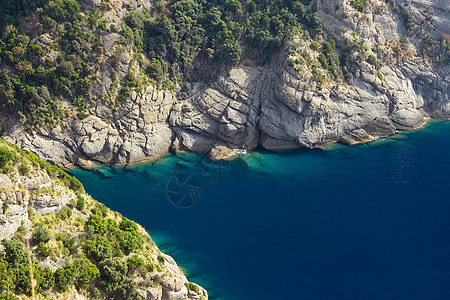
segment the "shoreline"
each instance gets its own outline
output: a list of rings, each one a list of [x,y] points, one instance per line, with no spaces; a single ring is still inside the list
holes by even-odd
[[[229,299],[230,297],[227,298],[228,293],[221,294],[220,276],[213,275],[214,270],[206,269],[203,274],[196,271],[202,267],[200,260],[196,259],[198,254],[195,250],[185,245],[180,235],[169,226],[165,228],[164,223],[159,222],[159,226],[150,226],[148,222],[145,226],[151,230],[149,232],[152,237],[155,237],[154,241],[158,247],[161,245],[161,251],[168,254],[176,259],[180,266],[184,267],[187,273],[188,277],[202,285],[209,291],[216,297],[210,299]],[[367,146],[353,147],[341,145],[340,151],[330,152],[325,156],[319,153],[327,150],[306,151],[302,153],[310,153],[314,152],[319,155],[312,155],[313,161],[314,162],[314,157],[319,157],[319,160],[323,162],[322,165],[326,165],[324,160],[330,160],[335,161],[340,158],[355,155],[362,159],[369,157],[374,153],[380,152],[385,153],[390,153],[391,146],[383,147],[375,147],[383,144],[378,144],[378,142],[386,143],[384,142],[392,141],[394,145],[392,149],[404,149],[403,145],[414,144],[415,140],[419,141],[428,136],[434,136],[434,138],[445,137],[450,122],[443,120],[432,121],[424,125],[424,129],[429,130],[424,132],[419,130],[413,131],[401,132],[396,136],[392,136],[389,138],[380,138],[374,146],[376,151],[372,151],[368,152]],[[261,166],[267,170],[271,168],[281,167],[285,166],[291,168],[301,167],[299,174],[308,174],[313,171],[309,177],[313,178],[314,174],[320,174],[321,172],[314,163],[309,163],[311,161],[308,156],[298,155],[300,151],[291,150],[286,151],[280,151],[282,158],[279,163],[273,164],[265,164]],[[174,159],[165,160],[155,164],[156,168],[149,167],[141,169],[142,173],[139,173],[139,170],[129,170],[129,174],[123,174],[125,178],[141,177],[146,172],[152,172],[152,169],[158,177],[168,177],[172,172],[161,174],[158,173],[165,169],[171,169],[179,159],[175,157],[171,157]],[[262,171],[263,177],[259,177],[259,174],[252,175],[259,170],[249,168],[248,172],[251,173],[249,177],[249,181],[261,179],[271,176],[276,176],[273,178],[281,178],[291,173],[282,172],[278,174],[268,174]],[[278,160],[279,155],[274,155],[273,151],[255,152],[250,154],[249,158],[256,156],[267,154],[272,154],[262,158],[263,162],[269,162],[272,160]],[[294,167],[289,154],[295,154],[302,163],[299,163]],[[310,181],[300,175],[296,182],[303,182],[308,186]],[[198,153],[186,153],[185,159],[192,161],[193,156],[198,155]],[[104,183],[121,181],[122,175],[119,174],[114,176],[117,181],[104,181]],[[153,196],[155,202],[165,203],[165,199],[155,198],[158,195]],[[201,275],[210,273],[213,278],[210,281],[202,279],[209,278]],[[134,212],[116,208],[115,210],[126,212],[131,216]],[[210,286],[214,287],[214,285],[218,285],[219,291],[211,290]],[[173,212],[173,210],[168,210],[165,214],[166,217],[172,216],[168,212]],[[408,138],[397,138],[404,134]],[[84,179],[89,179],[96,175],[90,175]],[[229,176],[225,175],[223,180],[227,181]],[[139,224],[146,223],[136,219]],[[195,216],[195,212],[187,212]],[[117,204],[123,207],[127,206],[123,204]],[[139,207],[140,211],[146,207]],[[159,185],[152,189],[157,190]],[[150,228],[157,229],[153,232]],[[426,144],[422,143],[426,149]],[[286,152],[286,156],[282,155]],[[158,213],[162,210],[158,209]],[[211,285],[207,284],[211,281]],[[141,180],[145,183],[146,180]],[[340,152],[346,152],[343,154]],[[298,160],[295,157],[293,159]]]
[[[214,282],[210,285],[208,280],[203,280],[201,274],[195,269],[200,268],[199,261],[196,257],[196,253],[190,253],[189,248],[183,248],[182,242],[178,241],[176,234],[172,235],[170,230],[161,225],[158,230],[152,231],[151,228],[156,228],[148,225],[150,236],[155,237],[154,241],[160,250],[174,258],[180,266],[186,270],[187,277],[202,285],[212,294],[217,294],[214,290]],[[155,164],[156,168],[149,167],[148,169],[134,170],[130,169],[129,172],[133,173],[146,172],[151,172],[152,170],[156,173],[165,169],[172,169],[180,158],[176,158],[174,154],[169,154],[167,157],[168,159]],[[416,133],[424,133],[417,138],[430,134],[419,130],[413,131],[403,131],[397,134],[398,136],[404,134],[410,137],[404,139],[398,139],[396,135],[386,138],[381,138],[375,141],[377,143],[374,147],[389,142],[394,142],[398,141],[403,142],[414,140]],[[367,152],[367,148],[362,145],[358,148],[344,145],[334,145],[342,148],[335,150],[340,150],[333,153],[329,151],[330,149],[318,149],[315,151],[310,151],[302,150],[306,153],[316,152],[317,153],[322,151],[338,155],[340,151],[348,151],[349,154],[354,153],[352,149],[356,149],[360,153]],[[288,150],[275,152],[266,150],[249,153],[249,158],[255,157],[261,154],[273,154],[267,156],[268,161],[279,157],[275,153],[282,154],[299,154],[299,151],[293,150]],[[443,124],[447,128],[446,124],[450,124],[447,120],[432,120],[424,125],[422,129],[432,128],[437,125]],[[202,154],[191,152],[183,152],[181,156],[186,155],[185,160],[193,161],[192,157]],[[226,294],[221,294],[219,286],[218,297],[210,298],[215,300],[222,299],[228,299]],[[250,168],[249,171],[256,172],[257,170]],[[124,211],[126,210],[115,208],[117,211]],[[164,202],[166,199],[159,199],[158,201]],[[266,165],[266,168],[271,168],[271,165]],[[140,224],[143,222],[138,220],[136,221]],[[310,166],[306,166],[308,171]],[[133,212],[128,211],[128,215]],[[446,131],[439,130],[441,133]],[[260,174],[266,174],[264,171]],[[113,175],[117,177],[122,175]],[[274,174],[277,176],[281,174]],[[125,174],[126,177],[130,176]],[[378,144],[380,141],[382,144]],[[210,161],[204,161],[207,163]],[[411,134],[415,136],[410,136]]]
[[[210,158],[209,153],[211,151],[205,152],[184,150],[182,151],[176,151],[170,150],[162,154],[155,158],[149,157],[132,163],[124,164],[106,164],[90,160],[84,160],[89,163],[90,167],[84,167],[73,163],[70,167],[62,169],[69,171],[78,168],[86,170],[92,170],[94,171],[103,166],[106,166],[112,168],[122,168],[143,166],[157,161],[165,156],[170,155],[178,156],[178,154],[196,154],[201,155],[212,161],[229,161],[244,157],[248,154],[262,151],[257,149],[262,149],[270,153],[282,153],[286,151],[311,150],[318,149],[327,151],[334,147],[345,146],[352,147],[360,145],[367,145],[376,142],[380,142],[384,140],[395,140],[395,136],[407,133],[420,131],[427,128],[435,123],[441,123],[450,122],[448,119],[437,119],[427,118],[421,125],[409,130],[396,130],[395,134],[388,136],[371,136],[366,140],[350,144],[345,144],[338,141],[331,142],[320,146],[311,148],[305,147],[295,147],[287,149],[274,150],[266,149],[260,146],[250,150],[247,150],[247,154],[243,155],[233,155],[217,159]]]

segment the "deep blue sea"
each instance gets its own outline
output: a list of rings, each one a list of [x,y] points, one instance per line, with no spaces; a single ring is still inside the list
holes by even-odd
[[[238,300],[339,299],[450,299],[450,122],[433,121],[421,130],[401,134],[360,146],[331,146],[323,150],[302,150],[282,152],[254,152],[228,162],[212,162],[197,154],[166,155],[155,162],[146,165],[123,168],[102,167],[93,171],[77,169],[72,171],[83,183],[87,192],[96,199],[145,227],[161,250],[173,256],[180,265],[185,268],[189,279],[202,285],[209,290],[210,299]]]

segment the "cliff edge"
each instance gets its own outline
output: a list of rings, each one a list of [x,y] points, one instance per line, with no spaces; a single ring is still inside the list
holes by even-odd
[[[169,300],[189,299],[193,300],[208,299],[207,292],[201,287],[188,281],[182,270],[171,257],[161,252],[153,242],[144,228],[107,208],[85,193],[80,182],[49,163],[43,161],[30,152],[24,152],[16,147],[0,139],[0,238],[2,242],[0,248],[0,293],[11,293],[17,295],[22,299],[31,299],[32,288],[26,242],[29,241],[31,257],[33,263],[34,291],[39,297],[51,297],[55,299],[128,299]]]
[[[107,29],[122,27],[122,31],[110,29],[101,32],[101,52],[89,76],[95,76],[89,96],[84,96],[82,108],[75,116],[76,106],[65,100],[60,103],[67,116],[53,124],[38,124],[29,129],[26,117],[3,117],[5,139],[63,167],[74,165],[88,167],[94,162],[123,165],[152,160],[170,151],[192,151],[208,153],[212,150],[240,148],[251,150],[259,146],[270,150],[319,147],[331,143],[357,144],[372,140],[379,136],[393,135],[397,130],[410,130],[418,128],[429,118],[446,119],[450,118],[449,4],[440,0],[406,1],[354,0],[320,0],[296,2],[289,7],[298,9],[288,14],[305,23],[289,30],[274,52],[275,39],[265,44],[266,62],[244,57],[244,53],[255,51],[243,47],[245,38],[255,43],[259,37],[241,36],[236,45],[241,45],[242,59],[224,65],[207,57],[204,51],[214,56],[220,49],[193,48],[191,68],[183,68],[170,61],[169,50],[158,50],[152,43],[165,33],[156,32],[170,16],[177,25],[181,5],[135,0],[123,5],[112,0],[102,19]],[[138,45],[132,45],[122,38],[131,24],[138,24],[132,29],[143,34],[143,41],[151,45],[140,52]],[[34,39],[52,57],[58,56],[51,35],[35,33]],[[170,81],[164,70],[184,72],[185,79]],[[229,12],[229,18],[248,13],[250,6],[238,3],[243,12]],[[194,80],[194,73],[204,71],[212,76],[207,80]],[[101,1],[85,1],[88,8],[99,7]],[[160,80],[146,80],[147,71]],[[271,22],[261,36],[271,32]],[[176,40],[162,48],[176,47]],[[195,1],[179,1],[193,6]],[[216,22],[222,17],[219,10]],[[21,26],[31,26],[25,22]]]

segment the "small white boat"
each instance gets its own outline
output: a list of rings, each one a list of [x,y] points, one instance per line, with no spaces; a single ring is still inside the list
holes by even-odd
[[[247,154],[247,151],[244,149],[240,149],[236,148],[238,149],[233,149],[234,154],[237,155],[243,155]]]

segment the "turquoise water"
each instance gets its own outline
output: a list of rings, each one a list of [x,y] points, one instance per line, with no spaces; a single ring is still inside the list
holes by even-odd
[[[72,171],[83,183],[88,193],[111,208],[143,225],[163,251],[173,256],[179,264],[187,270],[189,279],[206,287],[212,299],[450,299],[450,155],[450,122],[434,121],[422,130],[403,134],[356,147],[332,146],[324,150],[302,150],[277,153],[264,152],[252,153],[229,162],[211,162],[199,154],[166,155],[152,164],[123,168],[102,167],[94,172],[77,169]],[[179,185],[188,178],[192,188],[183,185],[178,191],[174,178],[176,174]]]

